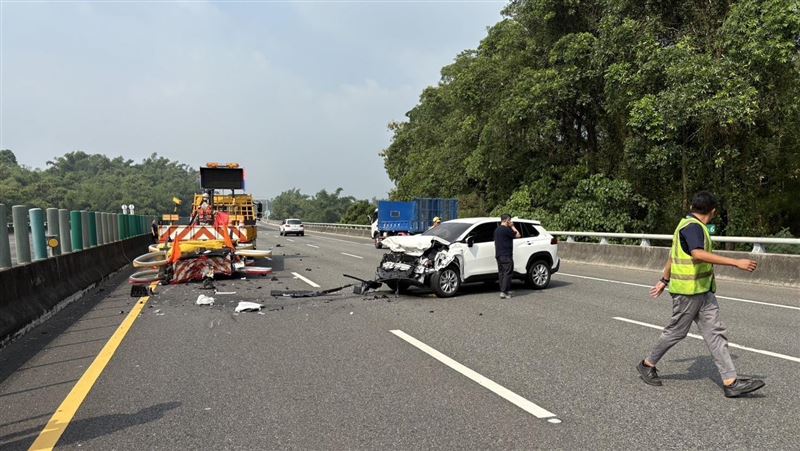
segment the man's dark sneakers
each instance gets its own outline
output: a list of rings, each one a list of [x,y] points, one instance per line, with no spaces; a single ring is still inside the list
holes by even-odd
[[[649,385],[656,386],[663,386],[662,382],[657,373],[656,367],[649,367],[645,365],[643,360],[637,365],[637,369],[643,381]]]
[[[724,396],[729,398],[738,397],[744,394],[753,392],[765,386],[765,384],[762,380],[746,378],[737,378],[734,383],[723,387],[724,391]]]

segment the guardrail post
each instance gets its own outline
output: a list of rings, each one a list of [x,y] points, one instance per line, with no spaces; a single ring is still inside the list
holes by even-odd
[[[59,211],[57,208],[47,208],[46,212],[47,222],[47,229],[48,241],[50,237],[54,238],[59,242],[59,246],[54,247],[47,246],[51,248],[51,255],[54,256],[60,255],[60,248],[61,250],[60,241],[60,234]]]
[[[113,234],[111,226],[111,214],[109,213],[103,213],[106,237],[106,244],[110,243],[114,241],[113,236]]]
[[[95,225],[96,223],[95,231],[95,235],[94,233],[96,245],[100,245],[104,244],[103,239],[102,212],[94,212],[93,215],[95,218]]]
[[[89,230],[89,242],[91,247],[95,247],[98,245],[97,226],[97,221],[96,212],[87,212],[88,216]]]
[[[602,237],[599,244],[604,245],[608,245],[609,243],[607,239],[608,238]]]
[[[766,253],[766,249],[765,248],[762,244],[758,243],[754,243],[753,248],[751,251],[751,253]]]
[[[47,247],[45,235],[44,220],[44,211],[40,208],[33,208],[29,210],[30,223],[34,257],[33,261],[43,260],[47,258]]]
[[[5,204],[0,204],[0,224],[2,224],[2,230],[0,233],[0,269],[11,268],[11,258],[9,236],[6,220],[7,214],[7,208]]]
[[[82,236],[83,249],[87,249],[91,247],[90,237],[89,220],[89,212],[85,210],[80,211],[81,216]]]
[[[82,224],[83,220],[83,216],[80,211],[74,210],[70,212],[70,224],[72,249],[74,253],[75,252],[83,250],[84,246],[83,235],[83,226]]]
[[[12,206],[12,216],[14,231],[16,251],[16,256],[17,264],[25,264],[31,262],[30,245],[28,227],[26,219],[26,212],[27,208],[23,205]]]
[[[108,244],[110,241],[109,233],[108,232],[107,215],[105,212],[101,212],[100,215],[101,228],[103,240],[103,244]]]
[[[122,237],[120,237],[124,240],[129,238],[129,219],[127,214],[122,214],[120,218],[122,225]]]
[[[60,240],[60,248],[62,254],[71,253],[72,251],[71,241],[70,234],[70,230],[69,211],[65,209],[59,209],[59,218]]]
[[[642,247],[651,247],[651,243],[650,240],[646,239],[642,239],[640,245]]]

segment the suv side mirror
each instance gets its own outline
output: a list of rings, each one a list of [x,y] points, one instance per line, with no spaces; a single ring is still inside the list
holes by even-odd
[[[469,248],[473,247],[474,243],[474,237],[472,236],[468,236],[466,239],[466,243]]]

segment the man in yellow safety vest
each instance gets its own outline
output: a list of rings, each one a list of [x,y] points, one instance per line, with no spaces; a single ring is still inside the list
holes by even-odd
[[[710,192],[701,191],[693,197],[690,214],[680,221],[674,233],[670,256],[664,268],[663,276],[649,292],[652,297],[657,299],[668,285],[673,299],[672,316],[669,325],[665,327],[658,342],[649,355],[636,366],[642,379],[648,385],[661,386],[662,382],[658,375],[655,365],[671,347],[687,336],[692,322],[696,323],[710,351],[722,378],[724,396],[734,398],[761,388],[766,384],[758,379],[738,378],[729,352],[725,326],[720,319],[719,308],[715,295],[716,287],[713,264],[733,266],[750,273],[756,269],[757,262],[747,259],[733,259],[713,254],[710,236],[706,226],[717,214],[717,200]]]

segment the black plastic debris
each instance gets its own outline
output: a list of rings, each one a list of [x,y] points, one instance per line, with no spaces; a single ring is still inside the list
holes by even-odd
[[[381,282],[365,280],[348,274],[343,274],[344,277],[353,279],[360,282],[362,284],[353,286],[353,293],[358,295],[362,295],[367,293],[371,290],[375,290],[383,284]]]
[[[207,277],[203,279],[203,283],[201,289],[205,290],[209,290],[216,289],[213,278]]]
[[[322,296],[328,294],[340,291],[345,288],[352,286],[352,284],[348,284],[343,286],[325,290],[318,291],[306,290],[290,290],[286,289],[285,291],[277,290],[271,290],[271,296],[278,297],[301,298]]]
[[[130,296],[138,298],[151,295],[152,293],[149,287],[144,285],[132,285],[131,288]]]

